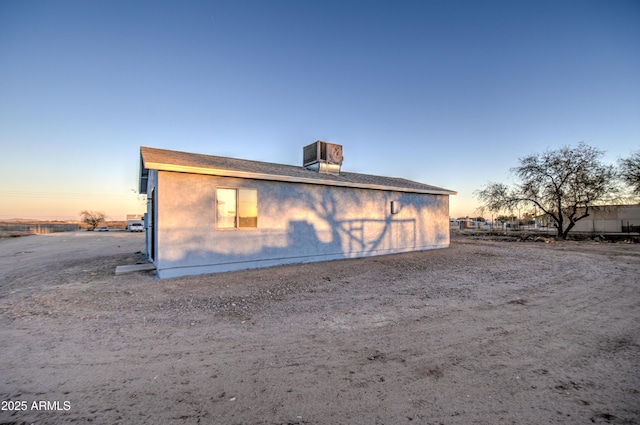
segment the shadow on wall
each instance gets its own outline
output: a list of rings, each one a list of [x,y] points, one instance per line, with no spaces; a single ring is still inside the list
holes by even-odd
[[[288,226],[286,251],[302,255],[340,255],[347,259],[355,254],[372,254],[379,250],[392,249],[414,249],[418,247],[416,239],[416,219],[391,220],[361,219],[352,219],[328,223],[332,230],[332,239],[328,242],[322,242],[318,236],[318,232],[312,223],[304,220],[298,221],[294,220],[290,221]],[[379,234],[373,239],[369,239],[367,236],[375,232]]]
[[[372,209],[371,200],[366,194],[370,192],[348,189],[323,190],[320,194],[305,190],[298,190],[295,197],[306,207],[312,209],[316,217],[320,219],[323,225],[331,229],[331,241],[339,241],[340,253],[349,258],[354,253],[372,253],[385,247],[385,243],[395,248],[409,249],[418,247],[417,238],[424,235],[418,235],[418,227],[416,218],[402,219],[390,213],[390,203],[392,199],[403,205],[408,205],[413,201],[407,193],[397,196],[389,195],[387,199],[377,200],[373,202],[379,210],[378,215],[385,218],[342,218],[344,210],[341,215],[339,205],[347,205],[355,207],[361,216],[371,212],[366,209]],[[306,222],[310,227],[314,228],[313,224]]]
[[[160,254],[158,268],[196,267],[266,261],[286,263],[367,256],[398,250],[408,250],[424,248],[427,244],[432,247],[448,243],[449,224],[447,203],[439,201],[440,197],[393,193],[382,196],[378,191],[378,198],[373,199],[368,192],[349,189],[313,190],[304,187],[288,185],[273,189],[273,193],[269,193],[269,188],[260,189],[263,199],[273,199],[277,196],[278,202],[259,205],[259,225],[262,214],[272,221],[281,216],[280,231],[260,227],[256,230],[202,232],[201,229],[184,226],[185,220],[180,220],[180,229],[176,228],[167,231],[183,237],[165,252]],[[434,215],[442,215],[443,211],[432,211],[425,219],[424,209],[436,209],[443,208],[446,221],[442,229],[435,231],[429,218]],[[388,207],[391,200],[397,201],[405,210],[393,215]],[[223,232],[225,236],[216,242],[211,239]],[[366,215],[372,218],[345,218]],[[399,218],[404,215],[412,218]]]

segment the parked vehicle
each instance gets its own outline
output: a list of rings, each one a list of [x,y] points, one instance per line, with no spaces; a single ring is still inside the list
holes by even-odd
[[[106,231],[109,231],[109,228],[106,226],[101,226],[96,230],[100,232]]]
[[[131,225],[130,223],[129,230],[131,232],[142,232],[143,230],[143,225],[139,223],[132,223]]]

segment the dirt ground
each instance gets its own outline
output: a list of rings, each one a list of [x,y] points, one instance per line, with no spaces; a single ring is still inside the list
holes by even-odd
[[[115,266],[141,261],[144,235],[121,232],[97,233],[80,231],[0,240],[0,424],[528,424],[640,424],[640,244],[581,242],[509,242],[455,236],[449,249],[159,281],[151,272],[114,276]]]

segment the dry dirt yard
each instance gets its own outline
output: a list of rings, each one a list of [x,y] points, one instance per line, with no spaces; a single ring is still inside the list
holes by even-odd
[[[142,259],[143,235],[120,232],[98,233],[78,232],[0,240],[0,424],[542,424],[640,424],[640,245],[581,242],[508,242],[455,237],[449,249],[159,281],[151,272],[114,276],[115,265],[133,264]]]

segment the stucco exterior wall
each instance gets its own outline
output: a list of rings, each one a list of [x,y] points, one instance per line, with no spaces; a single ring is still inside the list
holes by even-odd
[[[218,272],[285,264],[358,257],[449,247],[449,207],[447,195],[433,195],[315,185],[221,177],[158,171],[157,176],[157,248],[155,262],[160,278],[194,274]],[[216,229],[216,204],[215,196],[217,187],[258,189],[258,229]],[[391,214],[391,201],[396,202],[397,214]]]
[[[640,205],[622,205],[620,206],[598,207],[591,209],[590,216],[577,222],[571,232],[616,233],[623,232],[625,227],[634,226],[640,226]]]

